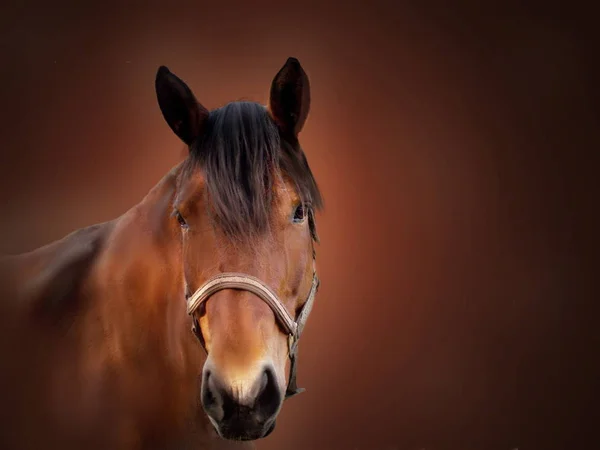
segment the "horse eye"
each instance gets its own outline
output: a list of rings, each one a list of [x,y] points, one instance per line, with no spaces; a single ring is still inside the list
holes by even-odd
[[[299,204],[295,210],[293,220],[294,223],[301,223],[305,218],[305,208],[303,204]]]
[[[175,211],[175,215],[177,220],[179,224],[182,228],[187,228],[187,223],[179,211]]]

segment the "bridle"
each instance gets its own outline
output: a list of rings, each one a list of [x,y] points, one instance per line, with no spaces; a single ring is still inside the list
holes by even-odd
[[[296,369],[298,346],[299,340],[313,305],[320,282],[317,276],[313,258],[313,276],[311,288],[307,298],[296,320],[292,316],[276,294],[262,281],[252,276],[241,273],[221,273],[210,278],[187,299],[187,312],[192,318],[192,330],[207,353],[206,346],[199,323],[194,313],[216,292],[226,289],[244,290],[253,293],[266,303],[273,311],[277,321],[283,328],[288,336],[288,349],[290,361],[290,372],[285,395],[286,399],[301,393],[305,389],[297,387],[296,378]]]

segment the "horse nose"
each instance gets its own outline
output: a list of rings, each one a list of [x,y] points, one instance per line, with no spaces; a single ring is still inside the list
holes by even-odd
[[[273,367],[266,364],[254,379],[227,380],[214,368],[205,368],[203,375],[202,392],[202,404],[209,417],[222,429],[234,430],[240,433],[246,433],[256,429],[261,429],[270,421],[280,408],[282,401],[282,395],[278,385]]]

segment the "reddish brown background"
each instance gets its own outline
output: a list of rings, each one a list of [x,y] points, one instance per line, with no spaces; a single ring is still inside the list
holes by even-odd
[[[591,296],[592,263],[596,258],[587,235],[598,228],[592,217],[596,168],[589,154],[598,152],[597,78],[592,71],[591,31],[595,16],[570,2],[568,10],[546,5],[514,8],[481,2],[440,6],[373,0],[356,7],[323,3],[203,2],[156,7],[140,2],[117,6],[102,2],[45,6],[32,1],[4,3],[0,10],[1,184],[1,252],[31,249],[83,226],[113,218],[135,204],[184,155],[182,146],[163,121],[152,90],[156,68],[163,63],[188,82],[205,105],[211,108],[242,97],[265,102],[271,79],[288,56],[298,56],[312,80],[313,109],[301,140],[326,198],[326,211],[318,218],[322,243],[317,253],[323,287],[303,341],[299,377],[308,392],[286,404],[276,433],[258,444],[258,449],[375,450],[431,448],[469,449],[578,448],[590,429],[597,375],[587,357],[598,344],[594,315],[578,316],[575,307]]]

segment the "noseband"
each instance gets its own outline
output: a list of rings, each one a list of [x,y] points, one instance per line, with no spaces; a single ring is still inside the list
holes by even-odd
[[[298,342],[311,310],[320,282],[314,270],[311,289],[296,321],[290,314],[287,309],[278,297],[267,285],[257,278],[241,273],[221,273],[207,280],[187,301],[187,311],[193,321],[192,330],[200,342],[205,351],[207,351],[204,339],[197,319],[194,314],[214,293],[226,289],[244,290],[253,293],[266,303],[273,311],[277,321],[284,329],[288,336],[288,347],[290,362],[290,370],[288,384],[286,391],[285,398],[289,398],[305,390],[297,387],[296,378],[296,366],[298,346]]]

